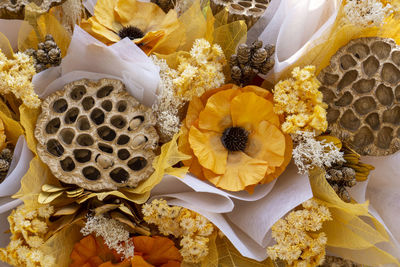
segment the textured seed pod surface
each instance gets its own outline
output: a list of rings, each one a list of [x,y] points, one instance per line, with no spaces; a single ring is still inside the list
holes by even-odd
[[[33,3],[37,5],[41,11],[46,12],[52,7],[58,5],[62,4],[65,0],[40,0],[36,1],[28,0],[0,0],[0,18],[5,19],[24,19],[24,11],[25,7],[29,5],[31,3]]]
[[[322,84],[320,89],[324,96],[324,100],[329,106],[327,111],[328,129],[342,140],[348,142],[359,154],[380,156],[392,154],[400,149],[400,47],[391,39],[375,37],[354,39],[343,47],[331,58],[330,65],[322,70],[318,78]]]
[[[225,8],[228,10],[228,21],[230,22],[238,20],[245,20],[248,28],[249,28],[263,15],[269,4],[271,0],[211,0],[210,4],[214,14],[216,14]]]
[[[52,94],[43,101],[42,112],[38,119],[35,131],[35,136],[38,141],[37,150],[42,161],[46,163],[57,178],[65,183],[74,184],[86,189],[95,191],[106,190],[114,190],[124,186],[136,187],[138,183],[148,178],[154,170],[152,164],[158,143],[158,136],[154,126],[156,121],[154,115],[150,109],[142,105],[133,97],[126,92],[123,83],[117,80],[109,79],[102,79],[97,82],[83,79],[65,85],[63,89]]]

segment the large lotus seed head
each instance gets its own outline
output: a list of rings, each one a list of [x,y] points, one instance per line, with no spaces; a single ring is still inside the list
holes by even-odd
[[[400,132],[400,47],[391,39],[375,37],[353,39],[331,58],[330,66],[322,70],[318,78],[322,85],[320,89],[324,97],[324,101],[329,107],[327,111],[328,128],[332,133],[348,143],[360,154],[380,156],[391,154],[399,150]]]
[[[153,172],[152,162],[155,156],[154,150],[158,147],[158,136],[154,127],[155,123],[155,116],[150,109],[142,105],[133,97],[126,92],[123,84],[119,80],[102,79],[98,81],[80,80],[65,85],[64,89],[51,95],[44,100],[42,107],[42,112],[38,119],[35,131],[35,135],[38,141],[38,153],[42,160],[48,165],[55,176],[64,183],[75,184],[83,188],[96,191],[105,190],[114,190],[124,186],[135,187],[142,181],[146,180]]]

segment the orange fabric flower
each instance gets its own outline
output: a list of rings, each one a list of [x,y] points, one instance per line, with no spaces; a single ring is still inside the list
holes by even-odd
[[[121,256],[113,250],[110,250],[104,243],[103,239],[92,235],[88,235],[75,244],[70,257],[71,261],[70,267],[179,267],[182,261],[182,257],[179,251],[171,240],[165,237],[155,236],[156,237],[138,236],[132,238],[135,249],[135,256],[129,259],[122,260]]]
[[[86,31],[105,44],[110,45],[126,37],[132,40],[147,54],[154,52],[165,54],[174,52],[180,43],[180,38],[183,38],[183,30],[178,21],[176,12],[172,9],[166,14],[155,3],[142,2],[135,0],[98,0],[95,7],[94,15],[87,20],[83,20],[80,26]]]
[[[234,85],[226,85],[220,88],[209,91],[199,98],[194,97],[189,105],[186,118],[182,127],[182,135],[179,140],[179,147],[182,152],[192,155],[192,159],[183,162],[190,167],[190,171],[201,179],[206,179],[218,187],[232,191],[247,190],[251,192],[255,185],[270,182],[281,174],[291,159],[292,142],[290,137],[282,132],[280,117],[273,112],[272,94],[268,91],[255,86],[240,88]]]

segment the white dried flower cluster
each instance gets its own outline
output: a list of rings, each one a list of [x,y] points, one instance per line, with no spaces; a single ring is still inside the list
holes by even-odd
[[[157,128],[159,132],[162,142],[166,142],[172,139],[173,135],[179,131],[180,126],[179,111],[184,104],[184,102],[179,98],[175,96],[175,94],[172,76],[171,74],[173,70],[169,68],[169,67],[164,59],[160,59],[153,55],[154,56],[149,57],[152,59],[153,63],[160,67],[160,81],[158,95],[156,103],[152,107],[157,117]]]
[[[336,163],[344,162],[343,153],[332,143],[323,141],[319,141],[314,138],[315,136],[315,132],[297,131],[296,133],[291,135],[293,140],[295,144],[295,148],[293,149],[292,154],[294,161],[298,168],[299,173],[305,174],[311,169],[316,166],[321,168],[330,167]]]
[[[344,20],[348,23],[364,27],[373,26],[379,26],[383,24],[384,19],[388,16],[393,12],[392,7],[390,4],[385,5],[378,0],[347,0],[347,1],[344,7],[344,11],[345,15]]]
[[[132,241],[129,237],[129,233],[127,230],[125,225],[116,220],[111,218],[107,218],[102,215],[95,216],[88,216],[85,226],[81,229],[81,233],[85,236],[93,233],[97,236],[101,236],[104,240],[105,244],[111,249],[115,249],[117,253],[122,254],[126,258],[130,258],[134,256],[134,245]]]

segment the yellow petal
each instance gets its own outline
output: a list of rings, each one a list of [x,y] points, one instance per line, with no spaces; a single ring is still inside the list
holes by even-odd
[[[142,2],[134,0],[117,0],[115,7],[116,20],[120,22],[124,26],[133,26],[138,28],[145,32],[158,30],[163,21],[165,14],[160,7],[153,3],[149,2]]]
[[[199,128],[213,131],[221,133],[228,127],[232,126],[231,111],[231,100],[241,92],[234,89],[230,89],[216,93],[208,99],[207,103],[204,109],[199,116]]]
[[[4,34],[0,32],[0,46],[1,52],[5,54],[9,59],[13,57],[13,50],[10,43],[8,39]]]
[[[186,127],[190,128],[193,124],[198,118],[200,113],[204,108],[204,106],[200,99],[197,97],[193,97],[189,105],[186,116],[186,122],[185,120]]]
[[[146,35],[142,38],[138,39],[134,41],[143,51],[144,52],[148,55],[154,50],[154,48],[160,41],[162,39],[166,36],[165,35],[164,31],[160,30],[158,31],[154,31],[146,33]]]
[[[281,166],[284,160],[285,146],[285,137],[279,128],[267,121],[262,121],[254,131],[250,133],[249,138],[248,144],[246,148],[245,153],[254,158],[258,158],[267,162],[269,166]]]
[[[252,130],[257,128],[260,122],[266,120],[278,127],[280,127],[279,121],[279,117],[273,112],[273,103],[259,96],[252,92],[245,92],[247,93],[242,93],[233,99],[231,105],[231,114],[232,118],[233,126],[237,126],[242,127],[246,129],[251,132]]]
[[[220,138],[221,136],[215,133],[210,131],[202,132],[198,129],[192,125],[189,132],[189,142],[194,154],[198,159],[199,163],[204,167],[212,171],[217,174],[223,174],[226,169],[226,163],[228,155],[227,149],[223,146]]]
[[[250,185],[254,185],[260,182],[264,177],[267,171],[268,167],[267,163],[264,161],[252,158],[248,156],[242,152],[229,153],[227,162],[226,171],[223,175],[217,176],[208,180],[218,187],[226,190],[233,191],[239,191],[244,189]]]
[[[110,30],[114,30],[117,21],[115,12],[114,11],[117,5],[117,0],[98,0],[95,6],[94,15],[93,17],[89,19],[96,18],[99,23]]]
[[[108,45],[109,45],[120,40],[120,38],[114,31],[109,29],[100,23],[96,18],[97,17],[91,17],[90,19],[86,21],[82,21],[80,26],[87,32],[93,36],[100,41]]]

